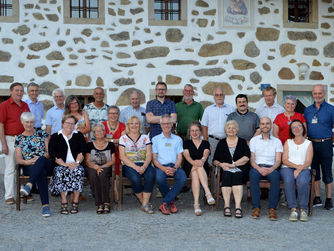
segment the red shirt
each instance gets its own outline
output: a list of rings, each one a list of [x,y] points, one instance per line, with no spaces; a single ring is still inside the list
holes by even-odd
[[[14,102],[14,101],[11,96],[9,99],[5,101],[0,104],[0,123],[4,124],[4,131],[5,135],[12,135],[10,136],[18,135],[22,134],[24,130],[23,126],[20,120],[20,117],[23,112],[30,112],[30,110],[28,106],[25,102],[21,101],[21,106],[20,106]]]
[[[290,121],[287,116],[284,115],[284,113],[281,113],[277,115],[274,121],[274,125],[275,123],[279,128],[279,138],[284,146],[285,141],[288,139],[289,139],[289,126],[291,122],[292,121],[296,119],[300,120],[303,123],[307,122],[306,121],[303,115],[300,113],[295,112],[295,113],[291,118],[290,116]]]
[[[105,121],[101,123],[105,126],[106,134],[105,132],[105,137],[115,139],[119,139],[121,136],[121,132],[122,134],[123,130],[124,132],[126,127],[124,123],[120,122],[119,121],[119,125],[116,131],[115,131],[113,135],[112,132],[109,131],[108,122],[109,121]],[[120,158],[119,157],[118,145],[115,145],[115,154],[116,158],[115,163],[115,174],[118,175],[119,175]]]

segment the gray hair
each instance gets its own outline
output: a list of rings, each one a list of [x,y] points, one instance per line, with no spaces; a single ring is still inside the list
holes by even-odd
[[[57,88],[53,90],[52,94],[53,98],[57,92],[61,92],[64,97],[65,97],[65,95],[64,91],[60,88]]]
[[[119,114],[120,114],[120,110],[118,106],[114,105],[112,105],[108,107],[107,112],[110,113],[108,112],[112,109],[116,109],[118,113]]]
[[[36,118],[35,115],[31,112],[23,112],[20,117],[21,123],[29,121],[35,122]]]
[[[185,84],[184,88],[187,87],[192,87],[190,88],[194,89],[193,85],[189,84]]]
[[[213,91],[213,95],[215,95],[216,90],[219,90],[220,89],[224,95],[224,91],[222,87],[216,87]]]
[[[297,100],[295,96],[289,95],[287,96],[285,96],[284,99],[284,104],[288,101],[286,100],[291,100],[296,104],[297,104]]]
[[[136,90],[132,90],[130,93],[129,97],[130,97],[134,94],[137,94],[139,97],[140,99],[140,93]]]
[[[174,123],[174,121],[171,115],[169,114],[165,114],[161,116],[160,121],[160,125],[162,123],[162,119],[165,118],[169,118],[170,119],[170,123]]]
[[[224,128],[225,133],[227,128],[229,125],[234,125],[238,133],[239,129],[239,126],[237,122],[238,121],[232,120],[230,120],[226,122]]]
[[[38,87],[39,89],[39,85],[33,82],[32,82],[28,84],[27,89],[28,91],[30,87]]]
[[[105,128],[105,126],[101,123],[97,123],[93,125],[93,129],[92,132],[94,133],[96,128],[101,127],[104,132],[106,131]]]

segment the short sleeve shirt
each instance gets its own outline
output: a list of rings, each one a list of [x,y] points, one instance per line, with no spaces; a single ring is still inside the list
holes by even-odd
[[[177,155],[183,153],[183,145],[182,140],[179,136],[172,134],[169,138],[165,137],[163,133],[162,133],[152,138],[152,153],[158,154],[158,160],[160,164],[165,165],[172,163],[175,164],[177,160]]]
[[[54,106],[48,110],[46,114],[45,124],[48,126],[51,126],[51,134],[53,134],[61,130],[62,128],[62,123],[61,125],[62,118],[65,108],[61,109],[56,106]]]
[[[133,106],[128,106],[121,111],[119,121],[120,121],[125,124],[126,124],[129,118],[133,116],[137,116],[139,118],[141,125],[143,134],[146,132],[145,129],[148,125],[146,121],[146,112],[145,108],[141,107],[138,107],[138,109],[134,109]]]
[[[97,149],[93,143],[94,142],[89,142],[87,145],[87,153],[90,153],[90,161],[95,164],[100,166],[106,164],[106,163],[111,161],[112,157],[112,155],[115,151],[115,147],[113,143],[109,142],[107,146],[103,149],[101,150]]]
[[[146,113],[152,112],[154,116],[160,116],[166,114],[170,114],[177,113],[176,110],[175,103],[169,99],[165,98],[163,103],[162,103],[156,99],[152,100],[147,103],[146,109]],[[149,124],[150,126],[150,137],[151,139],[155,136],[161,133],[162,131],[160,124]]]
[[[88,105],[87,103],[83,109],[84,110],[87,112],[89,119],[91,127],[93,127],[95,124],[100,123],[107,120],[108,118],[107,114],[107,110],[109,106],[106,104],[104,104],[104,106],[100,108],[97,108],[93,103],[89,103]],[[90,133],[90,138],[94,140],[94,136],[92,130]]]
[[[250,151],[255,154],[255,160],[256,164],[259,164],[272,165],[275,163],[276,153],[279,152],[283,152],[283,147],[281,141],[277,138],[272,136],[271,135],[269,139],[263,139],[262,134],[252,138],[250,141]]]
[[[44,108],[43,104],[39,101],[37,99],[37,101],[35,104],[29,97],[25,102],[28,104],[30,111],[34,114],[36,118],[34,126],[36,128],[41,128],[42,126],[42,120],[44,116]]]
[[[22,157],[24,160],[28,160],[33,158],[35,156],[42,156],[46,154],[45,141],[45,140],[48,136],[48,135],[45,130],[38,129],[30,136],[25,136],[21,134],[16,137],[14,147],[18,147],[21,148],[22,153]]]
[[[242,138],[248,141],[249,140],[253,137],[255,133],[257,128],[259,128],[259,125],[260,121],[258,115],[255,113],[250,111],[246,112],[248,113],[242,114],[237,111],[235,111],[228,116],[227,121],[231,120],[235,120],[238,124],[239,125],[239,129],[238,134],[237,132],[238,137]]]
[[[145,162],[146,156],[146,149],[147,145],[151,144],[151,142],[148,136],[146,135],[141,134],[138,139],[133,139],[126,135],[121,136],[119,140],[119,146],[123,146],[125,151],[125,155],[133,162],[137,162],[141,163]]]
[[[180,102],[176,104],[177,116],[177,132],[182,134],[186,134],[190,123],[196,120],[198,121],[201,120],[203,113],[203,108],[201,104],[195,101],[194,100],[192,104],[188,105],[183,101]]]

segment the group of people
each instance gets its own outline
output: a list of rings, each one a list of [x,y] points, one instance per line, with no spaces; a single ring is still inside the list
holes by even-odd
[[[236,109],[232,106],[224,103],[225,96],[222,88],[213,89],[214,103],[204,110],[201,104],[193,100],[194,88],[189,84],[185,85],[183,92],[183,100],[177,104],[166,98],[167,86],[164,82],[158,82],[155,88],[157,97],[147,103],[146,109],[140,106],[140,94],[134,90],[129,97],[130,105],[121,111],[117,106],[109,106],[104,103],[104,90],[98,86],[94,91],[94,102],[88,104],[82,109],[79,99],[71,94],[65,99],[64,93],[60,88],[53,91],[55,105],[47,111],[45,119],[46,130],[42,130],[43,106],[38,100],[38,85],[34,83],[28,84],[27,91],[29,97],[26,102],[22,101],[24,91],[22,83],[13,83],[10,88],[10,98],[0,104],[0,136],[3,152],[6,156],[5,179],[5,199],[7,204],[14,204],[14,184],[15,162],[23,167],[23,172],[30,177],[28,182],[20,191],[22,195],[29,196],[36,183],[41,199],[43,216],[50,216],[48,192],[61,195],[61,214],[78,213],[85,172],[88,176],[98,214],[110,213],[110,176],[114,165],[116,178],[119,174],[121,164],[123,173],[131,182],[133,191],[141,205],[140,209],[148,214],[153,214],[154,208],[150,201],[155,181],[163,197],[159,210],[166,215],[178,212],[175,200],[185,184],[187,177],[191,177],[195,215],[202,215],[199,200],[201,186],[203,188],[207,203],[212,206],[215,202],[208,184],[208,176],[212,165],[216,166],[221,178],[220,186],[224,200],[224,216],[229,217],[233,215],[231,207],[231,194],[233,194],[235,205],[234,216],[241,219],[243,215],[241,204],[243,193],[243,186],[249,179],[253,210],[251,218],[260,218],[260,192],[259,183],[261,179],[268,179],[270,183],[269,206],[269,220],[277,220],[277,207],[279,199],[281,177],[284,182],[284,191],[290,210],[289,221],[307,221],[307,208],[309,197],[310,168],[317,170],[314,203],[317,207],[323,205],[320,196],[320,166],[326,189],[325,209],[333,209],[331,197],[332,183],[332,130],[334,123],[334,108],[325,101],[325,88],[321,85],[314,85],[312,93],[315,103],[305,109],[304,115],[295,111],[297,100],[292,96],[286,96],[284,103],[284,108],[275,102],[276,90],[272,87],[266,87],[262,92],[266,104],[258,108],[255,113],[248,110],[248,97],[242,93],[236,96]],[[171,188],[167,182],[167,177],[173,177],[175,181]],[[68,197],[71,193],[71,208],[68,208]],[[49,187],[47,183],[47,175],[52,175]],[[116,200],[118,197],[117,189],[114,189]],[[297,197],[295,190],[295,183],[297,187]]]

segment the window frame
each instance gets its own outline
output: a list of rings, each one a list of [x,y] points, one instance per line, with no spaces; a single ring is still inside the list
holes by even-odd
[[[64,23],[67,24],[105,24],[105,0],[98,0],[98,18],[72,18],[71,15],[71,11],[70,0],[63,0],[63,5],[64,13],[63,11],[64,17]]]
[[[89,98],[93,97],[93,95],[95,88],[91,89],[75,89],[65,88],[64,91],[66,97],[70,95],[72,95],[76,96],[80,99],[83,98],[84,102],[82,109],[86,104],[90,103],[88,101]],[[105,93],[105,96],[103,101],[106,103],[107,101],[107,89],[104,89]]]
[[[19,10],[19,0],[12,0],[12,16],[0,16],[0,22],[7,22],[12,23],[19,22],[20,13]]]
[[[187,0],[180,0],[181,6],[180,12],[181,12],[180,20],[155,20],[154,17],[154,0],[148,0],[148,22],[150,26],[187,26],[187,17],[188,13],[187,8]]]
[[[318,10],[318,0],[310,0],[310,12],[309,21],[308,23],[298,22],[289,22],[288,19],[288,0],[283,0],[283,27],[286,28],[306,28],[317,29],[319,25]]]

